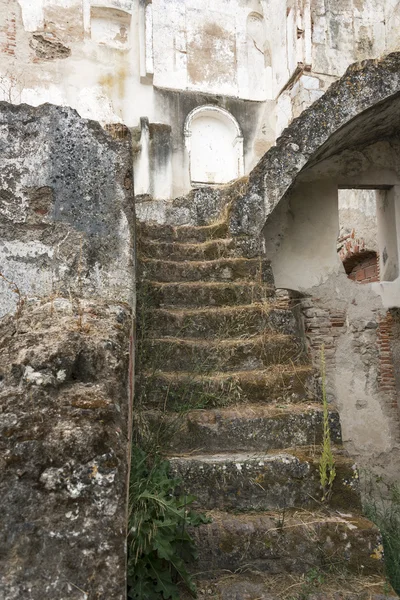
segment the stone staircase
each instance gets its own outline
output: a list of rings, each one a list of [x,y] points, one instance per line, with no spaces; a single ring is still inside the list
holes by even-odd
[[[319,468],[323,427],[322,405],[314,392],[314,374],[307,357],[292,310],[276,293],[271,268],[257,240],[246,238],[230,239],[226,222],[220,222],[206,227],[139,224],[139,247],[138,340],[136,394],[142,420],[150,430],[161,434],[160,444],[169,455],[172,471],[182,479],[184,492],[197,496],[197,507],[211,515],[212,522],[194,531],[199,554],[194,570],[202,597],[229,600],[262,600],[282,598],[378,598],[382,587],[382,550],[379,532],[371,523],[361,517],[357,470],[342,448],[339,417],[335,407],[330,410],[330,426],[337,471],[329,506],[321,503]],[[331,595],[332,586],[325,590],[321,576],[308,595],[300,595],[308,584],[307,574],[322,571],[330,578],[333,572],[338,596]],[[286,587],[293,591],[292,596],[273,593]]]

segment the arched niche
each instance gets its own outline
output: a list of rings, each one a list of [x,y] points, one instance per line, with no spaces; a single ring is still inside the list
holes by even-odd
[[[90,31],[91,39],[99,44],[120,49],[126,49],[130,47],[130,37],[131,15],[127,12],[113,7],[92,5],[90,8]]]
[[[239,126],[236,120],[227,110],[214,106],[201,106],[193,110],[187,117],[184,131],[186,147],[189,155],[190,177],[192,183],[213,184],[219,184],[226,183],[242,176],[244,171],[243,150],[243,137]]]

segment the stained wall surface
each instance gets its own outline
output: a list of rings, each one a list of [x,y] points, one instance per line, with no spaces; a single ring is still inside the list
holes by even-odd
[[[134,222],[130,137],[124,128],[118,132],[122,139],[115,139],[97,123],[81,119],[74,110],[50,105],[33,108],[26,105],[15,106],[2,102],[0,106],[0,271],[0,407],[0,494],[2,498],[2,517],[0,521],[0,597],[9,600],[106,598],[124,599],[126,591],[126,535],[131,393],[129,374],[134,277],[133,266]]]
[[[192,109],[212,103],[231,112],[244,134],[243,158],[244,172],[248,173],[291,120],[323,94],[332,82],[342,75],[349,64],[367,58],[374,58],[398,48],[397,24],[400,18],[400,5],[394,0],[375,3],[370,0],[226,0],[216,3],[211,0],[159,0],[149,1],[107,0],[0,0],[0,99],[37,105],[47,102],[74,107],[82,117],[95,119],[103,123],[121,122],[137,130],[135,170],[138,189],[155,198],[171,198],[191,190],[190,165],[184,138],[185,120]],[[140,144],[142,116],[152,123],[159,123],[171,127],[169,147],[162,166],[155,176],[147,171],[152,169],[151,150]]]

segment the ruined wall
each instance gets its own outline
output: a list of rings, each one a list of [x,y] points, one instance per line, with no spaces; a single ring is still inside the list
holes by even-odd
[[[374,57],[397,48],[396,25],[400,17],[400,6],[393,0],[386,0],[378,6],[369,0],[324,1],[320,0],[226,0],[219,2],[192,0],[156,0],[152,2],[120,0],[99,1],[87,0],[0,0],[0,98],[15,103],[26,102],[33,105],[49,102],[74,107],[81,116],[105,123],[122,122],[132,128],[139,127],[141,118],[171,127],[171,138],[160,170],[150,174],[152,157],[147,156],[135,166],[138,189],[159,199],[177,196],[190,191],[189,163],[184,137],[185,120],[192,108],[211,103],[231,110],[244,132],[244,172],[248,173],[290,122],[326,91],[353,61]],[[138,140],[137,152],[146,154],[146,147]]]
[[[47,105],[36,108],[0,103],[0,161],[1,313],[12,312],[0,319],[0,398],[1,460],[0,493],[3,498],[0,543],[0,597],[7,599],[125,598],[125,587],[127,482],[129,459],[130,386],[129,373],[134,276],[133,271],[134,214],[130,140],[125,128],[105,132],[98,123],[82,120],[74,110]]]
[[[400,164],[398,160],[399,139],[395,137],[336,155],[305,171],[294,188],[281,202],[267,221],[264,231],[267,254],[271,259],[277,287],[288,288],[302,293],[295,301],[302,309],[306,334],[315,365],[319,369],[321,343],[325,346],[330,401],[337,403],[340,413],[344,440],[351,453],[364,468],[373,469],[394,480],[398,477],[400,430],[399,409],[396,398],[399,390],[396,386],[394,360],[390,345],[394,330],[380,296],[386,285],[398,285],[399,282],[357,283],[348,278],[337,250],[340,211],[339,186],[387,187],[397,191],[400,180]],[[380,256],[386,247],[388,254],[392,251],[386,239],[381,238],[377,247]],[[368,214],[358,211],[360,227],[368,221]],[[384,191],[377,192],[379,202]],[[393,243],[397,247],[399,234]]]

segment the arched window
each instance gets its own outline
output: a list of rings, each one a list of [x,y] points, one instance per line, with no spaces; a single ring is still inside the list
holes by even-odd
[[[214,106],[202,106],[195,109],[188,115],[185,125],[185,142],[189,154],[191,183],[216,184],[226,183],[243,175],[244,168],[243,161],[243,139],[239,125],[233,116],[227,110]]]

